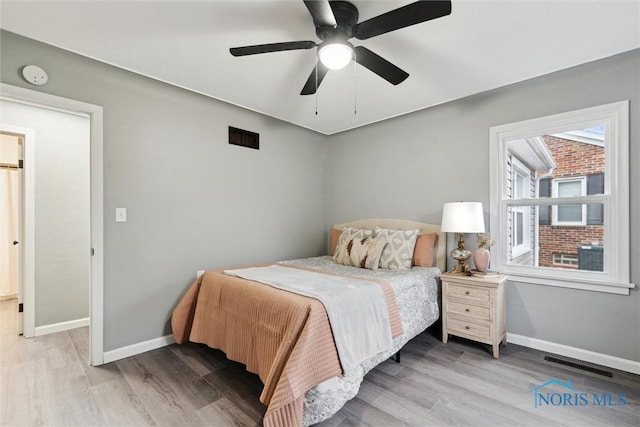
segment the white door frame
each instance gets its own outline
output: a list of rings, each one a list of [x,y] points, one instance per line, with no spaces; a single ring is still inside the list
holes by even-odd
[[[93,253],[91,260],[90,307],[90,364],[95,366],[104,364],[103,339],[103,274],[104,270],[103,259],[103,120],[103,108],[99,106],[6,84],[0,82],[0,99],[56,110],[88,114],[90,119],[90,150],[91,208],[91,246]],[[25,305],[28,294],[32,299],[35,293],[34,266],[29,269],[27,263],[28,259],[25,254]],[[31,310],[33,317],[30,321],[25,315],[25,337],[29,325],[35,333],[35,310]],[[25,227],[25,249],[33,251],[33,235],[29,236]],[[29,145],[25,140],[25,162],[33,158],[33,154],[29,155]],[[33,185],[33,176],[27,181],[28,172],[25,167],[25,193],[28,189],[28,181]],[[29,284],[33,285],[32,289],[26,289]],[[25,217],[25,226],[29,220]],[[32,239],[30,245],[28,237]],[[30,233],[33,234],[33,226]]]

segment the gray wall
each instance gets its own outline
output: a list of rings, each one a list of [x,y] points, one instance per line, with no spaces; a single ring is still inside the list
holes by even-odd
[[[1,123],[34,130],[34,159],[26,159],[29,165],[35,165],[34,202],[35,262],[35,325],[37,327],[89,317],[90,245],[90,188],[89,147],[90,135],[89,118],[81,116],[0,100]]]
[[[488,129],[492,126],[621,100],[631,99],[631,165],[640,164],[638,105],[640,101],[640,53],[636,51],[453,102],[327,138],[299,128],[172,87],[4,32],[2,36],[1,81],[29,88],[17,75],[18,67],[35,62],[49,71],[50,81],[42,91],[105,106],[105,351],[164,335],[172,307],[193,278],[194,270],[324,253],[326,246],[326,230],[330,224],[364,217],[383,216],[440,222],[443,202],[474,199],[488,206],[489,188]],[[519,283],[510,283],[508,290],[508,332],[640,361],[640,297],[637,289],[629,297]],[[640,259],[640,171],[631,168],[631,260]],[[226,145],[227,125],[260,132],[262,148],[259,152]],[[128,207],[129,221],[123,225],[113,222],[114,207]],[[632,281],[640,282],[640,265],[632,263]]]
[[[325,137],[310,131],[161,83],[7,32],[1,32],[1,82],[104,106],[104,267],[104,350],[107,351],[169,334],[168,322],[172,309],[194,278],[197,270],[320,254],[324,249],[325,231]],[[260,151],[228,145],[228,125],[260,133]],[[39,88],[27,84],[18,76],[18,70],[26,64],[37,64],[49,72],[49,84]],[[115,207],[127,207],[127,223],[115,223]]]
[[[630,148],[631,180],[631,281],[640,283],[640,187],[640,126],[640,51],[637,50],[474,96],[334,136],[330,139],[327,175],[327,225],[365,216],[395,216],[440,223],[443,202],[459,200],[482,201],[487,211],[489,204],[489,128],[493,126],[629,99],[631,123]],[[510,283],[507,292],[508,332],[632,360],[640,362],[640,293],[636,287],[629,296],[623,296],[522,283]]]

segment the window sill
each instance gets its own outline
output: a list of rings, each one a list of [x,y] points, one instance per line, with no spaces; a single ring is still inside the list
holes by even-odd
[[[559,287],[584,290],[623,295],[629,295],[630,289],[634,288],[636,284],[628,283],[606,282],[601,282],[581,280],[574,281],[566,279],[552,278],[526,275],[504,271],[509,277],[509,281]]]

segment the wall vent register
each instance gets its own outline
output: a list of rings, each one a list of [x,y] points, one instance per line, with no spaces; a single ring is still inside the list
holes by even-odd
[[[257,133],[229,126],[229,144],[241,146],[255,149],[259,149],[259,134]]]

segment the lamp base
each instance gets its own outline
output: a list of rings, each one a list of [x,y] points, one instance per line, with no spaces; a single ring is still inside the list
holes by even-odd
[[[449,273],[456,274],[464,274],[469,276],[472,275],[471,269],[469,265],[464,261],[459,260],[457,265],[451,270],[450,269]]]
[[[450,256],[454,259],[458,261],[458,263],[449,273],[471,275],[471,268],[466,262],[472,255],[472,251],[466,250],[464,240],[461,232],[457,248],[451,251]]]

